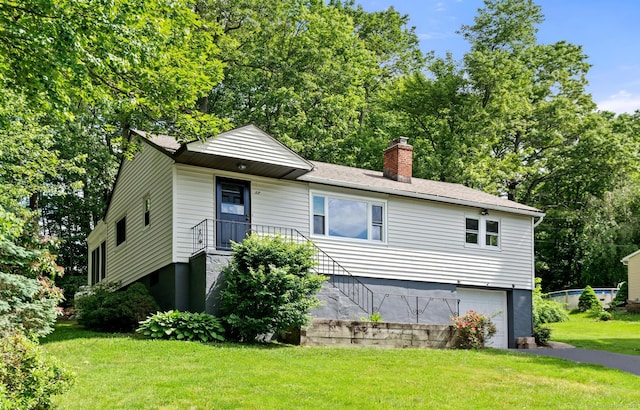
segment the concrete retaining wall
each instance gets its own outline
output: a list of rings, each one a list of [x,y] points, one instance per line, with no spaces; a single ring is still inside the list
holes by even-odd
[[[310,327],[301,330],[300,344],[304,346],[360,346],[406,348],[453,348],[456,334],[455,328],[448,325],[434,325],[411,323],[377,322],[370,322],[339,320],[315,319]]]

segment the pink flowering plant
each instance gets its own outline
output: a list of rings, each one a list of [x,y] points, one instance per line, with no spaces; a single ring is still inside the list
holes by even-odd
[[[462,316],[452,316],[453,324],[457,332],[455,347],[461,349],[480,349],[484,348],[486,343],[496,332],[496,327],[489,317],[469,309],[467,313]]]

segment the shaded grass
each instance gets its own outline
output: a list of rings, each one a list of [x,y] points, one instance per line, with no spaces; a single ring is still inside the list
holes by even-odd
[[[612,321],[598,321],[584,313],[571,313],[569,321],[552,324],[548,325],[552,328],[552,340],[568,343],[574,346],[582,348],[608,351],[618,353],[640,355],[640,315],[636,314],[632,315],[616,312]]]
[[[43,344],[44,348],[66,363],[78,374],[77,382],[70,392],[56,398],[55,403],[64,409],[107,409],[116,408],[139,409],[223,409],[232,408],[269,409],[292,408],[332,409],[341,408],[544,408],[584,408],[605,407],[639,408],[640,402],[639,377],[597,366],[578,364],[557,359],[495,350],[473,351],[397,349],[269,347],[228,344],[204,344],[189,342],[144,340],[128,335],[102,335],[84,331],[71,324],[63,324]]]

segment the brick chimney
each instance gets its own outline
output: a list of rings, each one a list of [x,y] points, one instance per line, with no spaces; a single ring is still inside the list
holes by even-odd
[[[384,150],[383,171],[384,177],[395,180],[400,182],[411,183],[412,171],[412,157],[413,147],[407,143],[407,137],[399,137],[389,142],[388,147]]]

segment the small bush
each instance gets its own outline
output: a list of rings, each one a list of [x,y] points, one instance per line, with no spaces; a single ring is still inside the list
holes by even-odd
[[[622,306],[626,305],[628,298],[628,285],[626,281],[621,284],[615,297],[612,301],[610,305],[612,307]]]
[[[251,235],[242,242],[233,245],[234,254],[229,266],[223,271],[224,283],[221,293],[223,319],[228,326],[228,336],[239,341],[254,342],[258,335],[283,332],[292,328],[297,328],[309,322],[308,312],[320,304],[316,295],[326,278],[313,272],[314,260],[314,249],[310,243],[299,244],[289,242],[281,237],[263,237],[256,235]]]
[[[217,341],[224,341],[224,330],[218,318],[209,314],[201,313],[195,313],[175,311],[159,312],[140,322],[140,327],[135,331],[149,338],[206,342]]]
[[[470,310],[463,316],[455,316],[452,318],[454,325],[458,332],[455,344],[455,347],[461,349],[480,349],[485,347],[486,343],[497,331],[495,324],[486,316]]]
[[[537,346],[538,345],[544,346],[547,345],[551,337],[551,329],[547,326],[542,325],[538,325],[534,327],[534,335]]]
[[[609,312],[604,310],[602,311],[601,311],[597,317],[598,320],[603,321],[609,321],[613,319],[613,315]]]
[[[74,375],[62,367],[55,359],[45,356],[37,344],[20,333],[4,334],[0,341],[0,409],[47,409],[51,407],[51,397],[69,390],[74,381]]]
[[[78,323],[89,329],[107,332],[130,332],[135,330],[140,322],[159,309],[157,304],[144,285],[140,283],[135,283],[123,290],[116,291],[117,285],[112,283],[106,283],[93,286],[88,294],[77,295],[75,303],[78,314]]]
[[[586,312],[595,309],[602,310],[602,306],[595,292],[591,286],[587,285],[584,289],[582,293],[579,298],[578,310],[582,312]]]
[[[380,313],[378,312],[373,312],[372,314],[367,317],[362,317],[361,320],[363,322],[382,322],[383,320]]]
[[[533,311],[532,310],[534,327],[541,324],[550,323],[561,322],[569,320],[569,317],[567,312],[561,304],[557,302],[545,299],[541,289],[541,278],[535,278],[535,287],[532,295]]]

